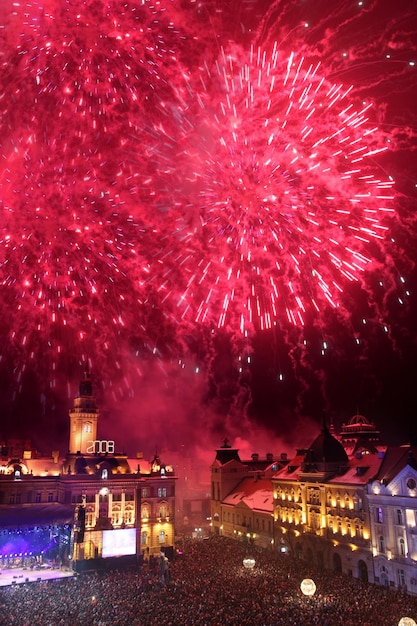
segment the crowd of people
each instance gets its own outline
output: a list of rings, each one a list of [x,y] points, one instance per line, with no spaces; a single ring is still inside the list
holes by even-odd
[[[281,554],[257,548],[221,537],[213,537],[206,540],[184,541],[181,552],[168,562],[165,555],[161,554],[159,567],[144,566],[134,569],[80,574],[60,581],[37,582],[0,588],[0,623],[14,626],[282,626],[397,626],[401,618],[407,616],[417,621],[417,598],[339,574],[314,569],[312,565]],[[305,578],[313,578],[317,591],[310,598],[302,594],[299,583]],[[255,565],[251,570],[244,567],[243,559],[249,556],[254,557]]]

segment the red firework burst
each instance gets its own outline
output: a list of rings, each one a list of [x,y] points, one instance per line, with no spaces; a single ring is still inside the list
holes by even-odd
[[[345,314],[344,290],[347,283],[354,282],[367,289],[367,273],[384,268],[384,244],[393,214],[393,181],[378,168],[377,156],[388,149],[387,137],[372,122],[371,103],[358,102],[350,97],[351,88],[328,81],[320,64],[292,54],[286,56],[275,47],[269,56],[261,49],[253,49],[246,55],[235,50],[223,53],[212,69],[206,66],[200,78],[200,91],[194,90],[200,110],[183,142],[184,168],[181,173],[182,187],[176,203],[180,209],[176,224],[182,250],[171,253],[175,263],[165,271],[162,282],[175,275],[177,301],[184,315],[192,314],[197,322],[209,322],[221,327],[237,320],[242,333],[254,328],[270,328],[272,324],[301,326],[328,306]],[[178,266],[186,280],[186,287],[178,291]]]

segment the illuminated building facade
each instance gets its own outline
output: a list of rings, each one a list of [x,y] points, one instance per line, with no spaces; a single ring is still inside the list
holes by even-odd
[[[256,471],[256,462],[241,461],[237,450],[226,444],[216,451],[216,457],[212,465],[212,532],[242,539],[249,539],[260,545],[274,545],[276,549],[321,567],[375,583],[405,590],[417,595],[417,448],[406,446],[388,448],[382,444],[375,426],[362,416],[356,415],[343,425],[338,438],[326,425],[308,448],[299,450],[289,462],[282,454],[279,461],[272,461]]]
[[[251,460],[241,461],[238,450],[231,447],[225,439],[223,446],[216,451],[216,457],[211,467],[212,485],[211,514],[211,525],[213,533],[247,541],[263,547],[270,546],[273,542],[273,522],[272,477],[279,468],[285,465],[287,456],[283,455],[278,461],[269,452],[263,460],[257,454],[253,454]]]
[[[388,448],[380,468],[374,480],[368,486],[368,497],[371,525],[372,547],[374,562],[375,580],[385,586],[401,588],[412,594],[417,594],[417,447],[407,445],[405,446]]]
[[[366,498],[366,485],[379,469],[383,452],[376,445],[368,446],[365,438],[351,443],[353,454],[349,454],[339,440],[324,426],[321,432],[308,449],[300,450],[287,466],[273,477],[275,534],[279,543],[286,546],[296,557],[305,559],[318,566],[344,573],[373,582],[373,567],[371,545],[371,530]]]
[[[151,463],[141,459],[130,459],[123,453],[117,453],[115,441],[97,439],[98,413],[89,372],[86,370],[77,396],[69,413],[70,419],[69,453],[62,459],[56,451],[48,458],[38,458],[27,448],[19,450],[17,443],[13,443],[13,458],[8,453],[9,447],[3,444],[0,465],[0,553],[0,557],[16,560],[29,558],[34,538],[39,542],[41,529],[54,537],[54,550],[49,550],[60,562],[91,566],[91,559],[99,560],[106,557],[128,556],[132,558],[147,557],[172,548],[174,541],[175,486],[176,480],[173,468],[163,464],[156,453]],[[16,548],[18,536],[27,536],[24,549]],[[39,554],[39,545],[34,552]]]

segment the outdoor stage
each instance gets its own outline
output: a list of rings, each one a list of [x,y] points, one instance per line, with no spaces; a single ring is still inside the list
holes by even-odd
[[[40,569],[20,568],[0,569],[0,587],[10,586],[14,584],[20,584],[44,581],[57,580],[70,577],[76,575],[72,570],[67,569],[40,568]]]

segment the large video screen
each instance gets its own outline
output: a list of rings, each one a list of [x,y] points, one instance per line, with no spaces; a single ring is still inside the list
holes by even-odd
[[[107,530],[103,531],[103,535],[102,554],[103,558],[130,555],[135,555],[136,551],[136,528],[125,529]]]

